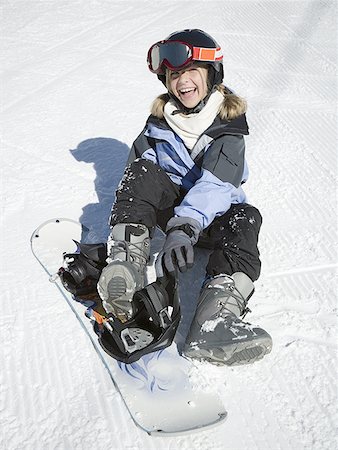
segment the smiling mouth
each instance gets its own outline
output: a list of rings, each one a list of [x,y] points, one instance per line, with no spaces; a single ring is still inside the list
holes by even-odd
[[[178,91],[180,95],[181,96],[183,96],[181,97],[192,95],[190,94],[195,93],[196,89],[197,88],[190,87],[192,88],[187,88],[181,89]]]

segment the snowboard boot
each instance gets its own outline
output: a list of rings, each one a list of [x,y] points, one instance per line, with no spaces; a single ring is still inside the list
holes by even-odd
[[[150,242],[149,231],[147,227],[140,224],[133,224],[121,223],[113,227],[107,244],[108,256],[107,261],[108,265],[103,269],[97,287],[98,291],[101,298],[103,307],[107,313],[111,313],[124,323],[134,317],[135,312],[133,302],[133,297],[135,292],[142,289],[145,284],[145,274],[150,252]]]
[[[272,350],[272,340],[269,334],[262,329],[242,321],[239,317],[245,315],[249,310],[246,306],[249,299],[254,291],[254,285],[250,278],[244,273],[236,272],[231,277],[227,275],[220,275],[206,281],[203,286],[200,295],[196,312],[183,350],[186,356],[193,358],[206,360],[217,365],[237,365],[251,363],[260,359]]]

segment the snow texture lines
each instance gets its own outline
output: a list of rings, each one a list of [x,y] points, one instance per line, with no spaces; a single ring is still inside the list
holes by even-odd
[[[46,59],[43,54],[31,62],[28,59],[29,72],[33,69],[33,74],[29,74],[29,78],[19,80],[21,83],[27,81],[27,87],[22,96],[14,101],[8,101],[2,110],[6,112],[33,98],[37,95],[52,89],[55,84],[65,83],[70,78],[74,75],[76,79],[78,72],[86,73],[89,78],[92,76],[92,67],[98,62],[106,57],[115,58],[112,55],[114,47],[122,46],[126,39],[132,40],[133,36],[150,26],[153,21],[151,21],[134,29],[130,29],[119,36],[112,35],[112,18],[100,24],[102,26],[94,26],[90,29],[66,40],[46,50]],[[120,21],[128,23],[128,19],[131,12],[137,15],[135,8],[124,8],[116,14],[114,20],[119,19],[119,15],[125,18]],[[27,71],[21,72],[22,67],[18,66],[18,73],[15,73],[14,80],[26,75]],[[37,81],[32,89],[27,89],[33,75],[34,79],[38,73]],[[41,77],[47,79],[40,86],[38,80]],[[84,33],[85,41],[89,42],[89,47],[83,44],[82,39]],[[115,68],[119,66],[116,62]],[[9,79],[13,79],[12,75]]]

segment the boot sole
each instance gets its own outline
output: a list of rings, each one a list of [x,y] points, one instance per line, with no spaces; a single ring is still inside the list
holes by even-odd
[[[111,301],[119,298],[126,295],[127,291],[127,286],[126,282],[124,278],[120,276],[116,276],[107,284],[108,301]]]
[[[192,347],[188,347],[184,352],[185,355],[191,358],[208,361],[208,362],[219,366],[224,365],[231,366],[249,364],[253,363],[261,359],[266,355],[272,351],[272,341],[268,337],[263,339],[258,339],[255,341],[237,343],[224,347],[216,347],[212,349],[208,348]]]
[[[135,279],[135,274],[132,273],[130,269],[125,263],[121,262],[121,263],[109,265],[103,270],[99,282],[100,290],[102,293],[101,297],[103,300],[103,305],[106,310],[111,308],[120,314],[128,316],[132,315],[132,303],[134,292],[140,288]],[[105,280],[101,280],[103,274]],[[109,280],[108,282],[104,281]]]

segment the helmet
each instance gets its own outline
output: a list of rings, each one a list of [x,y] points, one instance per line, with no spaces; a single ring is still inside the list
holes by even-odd
[[[216,85],[223,81],[223,58],[220,47],[216,41],[207,33],[198,29],[186,29],[184,30],[175,32],[171,34],[164,40],[153,45],[148,52],[148,65],[150,70],[157,75],[160,80],[165,85],[165,66],[170,69],[174,70],[176,69],[180,70],[189,65],[193,61],[200,61],[210,66],[212,70],[209,70],[209,81],[211,89]]]

